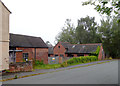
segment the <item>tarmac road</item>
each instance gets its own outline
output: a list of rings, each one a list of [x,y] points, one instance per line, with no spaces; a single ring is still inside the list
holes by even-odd
[[[67,70],[56,72],[50,73],[34,76],[18,79],[13,80],[9,81],[3,82],[3,84],[118,84],[118,60],[114,60],[116,61],[107,62],[109,63],[98,64],[86,67],[82,67],[73,69]]]

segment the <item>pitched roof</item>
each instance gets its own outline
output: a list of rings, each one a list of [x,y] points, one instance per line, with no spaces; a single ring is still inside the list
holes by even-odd
[[[64,46],[64,48],[68,48],[70,45],[70,43],[68,42],[59,42],[63,45],[61,46]]]
[[[23,47],[36,48],[48,48],[48,47],[40,37],[36,37],[23,35],[15,34],[10,34],[10,41],[9,46],[12,47]]]
[[[67,53],[88,53],[95,52],[97,49],[97,47],[103,45],[101,43],[97,43],[85,44],[75,44],[65,43],[64,45],[63,41],[61,44],[66,48],[67,48],[66,54]]]
[[[1,0],[0,1],[5,8],[11,13],[12,13],[6,6]]]
[[[98,46],[100,46],[100,44],[92,44],[94,45],[88,44],[87,45],[85,44],[80,45],[82,44],[78,45],[73,45],[67,49],[69,50],[65,52],[68,53],[88,53],[95,52],[96,51]]]
[[[48,54],[53,54],[53,47],[49,47],[48,50]]]

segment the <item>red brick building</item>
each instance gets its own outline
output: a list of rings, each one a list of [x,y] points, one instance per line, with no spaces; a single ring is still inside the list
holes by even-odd
[[[48,50],[48,57],[54,57],[53,48],[55,47],[51,46],[53,47],[49,47]]]
[[[43,60],[45,64],[48,64],[48,47],[40,37],[36,37],[23,35],[14,34],[10,34],[10,47],[9,45],[10,49],[9,52],[10,62],[24,62],[30,60],[41,60],[39,61]]]
[[[105,57],[104,51],[101,43],[97,43],[85,44],[71,44],[67,42],[58,42],[53,49],[53,55],[52,56],[68,57],[72,57],[87,56],[91,54],[91,53],[96,51],[99,45],[100,48],[100,51],[98,57],[99,60],[106,58]],[[51,56],[50,54],[49,56]]]

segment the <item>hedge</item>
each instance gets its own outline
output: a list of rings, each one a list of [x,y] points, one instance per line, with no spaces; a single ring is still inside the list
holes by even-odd
[[[88,62],[97,61],[98,59],[98,57],[96,56],[83,56],[79,57],[74,57],[68,60],[67,63],[68,64],[80,63],[84,63]]]

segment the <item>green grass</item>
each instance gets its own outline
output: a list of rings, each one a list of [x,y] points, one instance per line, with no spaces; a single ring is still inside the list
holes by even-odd
[[[42,65],[36,65],[35,64],[34,69],[54,69],[62,67],[61,66],[61,64],[46,64]]]
[[[39,62],[41,61],[36,61],[34,67],[34,69],[56,69],[57,68],[70,66],[75,65],[87,63],[91,62],[98,61],[98,57],[96,56],[83,56],[79,57],[75,58],[77,57],[70,58],[72,59],[66,60],[68,61],[61,64],[44,64],[43,61]],[[66,65],[66,63],[67,63],[67,64]]]

